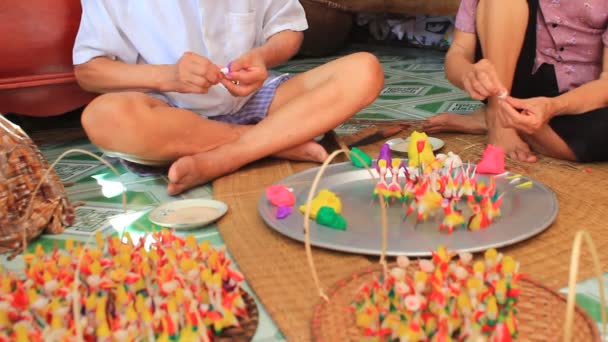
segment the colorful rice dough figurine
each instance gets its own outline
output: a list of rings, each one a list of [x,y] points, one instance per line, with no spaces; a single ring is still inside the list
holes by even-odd
[[[430,190],[430,184],[427,180],[415,190],[415,196],[414,200],[408,209],[407,213],[408,217],[415,209],[417,213],[417,222],[426,221],[432,214],[436,209],[440,208],[443,198],[440,194],[434,191]]]
[[[455,227],[459,227],[466,228],[466,222],[461,210],[458,210],[456,206],[456,202],[452,200],[444,199],[442,206],[444,210],[444,218],[442,223],[439,229],[442,230],[446,229],[448,233],[452,233]]]
[[[476,204],[471,205],[473,213],[469,220],[468,225],[468,229],[474,231],[484,228],[489,226],[490,222],[485,211],[483,211],[480,204]]]
[[[386,160],[381,159],[377,161],[376,169],[379,176],[379,180],[374,189],[374,196],[383,196],[384,200],[388,202],[389,196],[388,184],[386,180],[387,174],[389,171]]]
[[[394,198],[398,200],[402,203],[405,201],[405,196],[404,198],[403,190],[399,181],[399,176],[400,170],[405,168],[401,159],[399,158],[393,158],[391,162],[391,176],[392,174],[390,185],[389,183],[388,188],[389,198]]]
[[[476,184],[476,180],[475,171],[471,172],[471,165],[469,164],[466,169],[466,171],[463,167],[460,177],[461,180],[460,185],[460,189],[457,196],[458,200],[464,196],[469,197],[473,195],[475,188]]]
[[[456,199],[458,195],[459,188],[457,182],[452,175],[452,171],[448,171],[446,175],[447,179],[445,186],[443,190],[444,197],[450,199]]]
[[[387,180],[387,176],[390,172],[392,168],[392,158],[390,150],[390,146],[388,144],[384,144],[381,148],[375,167],[379,177],[379,180],[374,191],[374,195],[378,196],[382,196],[386,202],[390,198],[389,187]]]

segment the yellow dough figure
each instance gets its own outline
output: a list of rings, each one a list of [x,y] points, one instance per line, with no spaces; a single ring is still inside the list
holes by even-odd
[[[408,165],[411,167],[418,167],[420,162],[424,165],[429,165],[435,161],[435,157],[430,143],[428,137],[425,133],[414,131],[411,135],[409,139],[408,152]],[[424,141],[424,145],[422,150],[419,154],[418,149],[418,141]]]
[[[342,204],[340,199],[335,193],[331,191],[323,188],[311,202],[311,207],[310,216],[313,220],[316,219],[317,214],[322,207],[329,207],[333,209],[337,214],[341,214],[342,210]],[[303,215],[306,210],[306,205],[302,205],[298,208]]]

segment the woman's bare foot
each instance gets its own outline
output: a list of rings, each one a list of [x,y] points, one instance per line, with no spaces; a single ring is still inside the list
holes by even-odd
[[[488,110],[490,115],[486,117],[488,129],[488,143],[501,147],[506,155],[515,160],[526,162],[537,162],[537,157],[532,152],[529,145],[524,141],[516,130],[503,127],[500,121],[502,107],[497,105],[493,106],[491,101]]]
[[[537,157],[532,152],[528,144],[524,142],[515,130],[509,129],[502,128],[494,130],[490,130],[488,134],[488,142],[493,145],[501,147],[507,156],[515,160],[526,162],[537,162]]]
[[[443,113],[433,116],[425,120],[422,128],[424,132],[431,134],[442,132],[453,132],[475,134],[484,134],[487,132],[487,128],[485,118],[486,108],[485,106],[470,114],[465,114]]]
[[[168,173],[169,183],[167,191],[171,195],[176,195],[186,190],[232,172],[245,164],[232,161],[227,164],[225,155],[215,150],[199,153],[192,156],[187,156],[180,158],[172,164]],[[328,155],[324,148],[315,142],[311,141],[274,154],[273,157],[302,161],[322,162],[326,159]]]
[[[502,148],[506,155],[513,159],[526,162],[534,162],[538,159],[532,152],[529,146],[520,137],[516,131],[499,127],[495,129],[489,129],[486,120],[487,107],[485,106],[470,114],[464,115],[449,113],[443,113],[427,119],[423,126],[423,130],[430,134],[441,132],[454,132],[474,134],[488,134],[488,143]]]

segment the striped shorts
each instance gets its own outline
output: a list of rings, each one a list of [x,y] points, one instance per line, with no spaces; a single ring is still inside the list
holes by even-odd
[[[244,105],[240,110],[232,114],[208,117],[209,119],[233,124],[244,125],[249,125],[258,123],[266,117],[271,103],[279,86],[292,77],[288,74],[282,74],[265,82],[265,83]]]

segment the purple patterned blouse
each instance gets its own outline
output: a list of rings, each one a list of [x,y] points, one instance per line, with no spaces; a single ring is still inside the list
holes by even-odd
[[[554,65],[560,92],[567,91],[598,78],[602,70],[602,61],[604,48],[608,46],[608,1],[598,0],[539,0],[539,8],[537,24],[537,42],[534,72],[544,63]],[[462,0],[456,19],[456,28],[462,32],[476,33],[475,23],[477,0]]]

